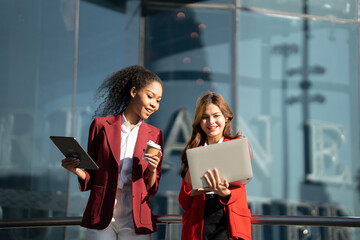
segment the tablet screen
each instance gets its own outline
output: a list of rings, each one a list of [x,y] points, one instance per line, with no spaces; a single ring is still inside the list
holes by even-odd
[[[97,165],[90,156],[81,146],[74,137],[54,136],[50,136],[50,138],[53,142],[63,154],[66,157],[72,157],[76,158],[80,160],[79,168],[82,168],[90,170],[98,170],[98,166]]]

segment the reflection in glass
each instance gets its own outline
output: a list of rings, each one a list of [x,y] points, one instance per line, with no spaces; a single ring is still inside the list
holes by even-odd
[[[0,9],[6,9],[0,16],[2,27],[2,38],[0,38],[1,57],[0,72],[2,73],[0,93],[0,206],[2,219],[35,218],[65,216],[67,204],[67,175],[61,168],[59,161],[61,156],[54,151],[49,140],[49,134],[67,134],[65,125],[70,123],[68,119],[71,109],[73,72],[75,3],[67,1],[5,1],[1,1]],[[47,237],[54,239],[62,239],[64,235],[64,229],[60,228],[52,230],[46,228],[42,229],[12,229],[0,231],[0,239],[41,239]]]
[[[151,203],[155,214],[181,214],[177,201],[181,150],[189,135],[194,108],[198,96],[208,89],[223,94],[230,105],[237,106],[237,125],[252,144],[254,179],[247,187],[248,203],[254,215],[290,215],[335,216],[359,215],[360,186],[359,137],[358,25],[351,22],[357,19],[357,0],[299,1],[258,0],[238,1],[239,9],[233,8],[235,1],[167,1],[168,7],[155,3],[160,1],[148,1],[142,6],[139,1],[114,1],[82,0],[81,5],[78,62],[77,91],[73,94],[75,10],[74,1],[64,0],[45,1],[41,0],[29,1],[1,1],[0,70],[2,74],[0,92],[0,217],[4,219],[65,216],[67,207],[71,216],[81,216],[88,194],[79,192],[75,178],[71,177],[68,185],[68,175],[60,166],[61,155],[48,138],[49,135],[75,135],[86,148],[88,129],[95,106],[93,96],[98,85],[109,74],[128,65],[139,63],[139,56],[144,59],[145,66],[159,74],[164,81],[164,94],[160,109],[150,122],[165,132],[165,157],[159,192]],[[328,239],[335,234],[345,239],[358,239],[358,229],[332,228],[263,226],[255,225],[253,229],[254,239]],[[17,229],[0,231],[0,239],[64,239],[65,233],[63,228]],[[75,226],[67,231],[68,239],[83,239],[84,230]],[[308,14],[323,17],[330,17],[332,21],[300,18],[292,14]],[[173,225],[170,230],[174,239],[179,239],[181,226]],[[160,226],[153,239],[162,239],[166,230]],[[141,37],[141,13],[144,17],[145,39]],[[265,10],[281,11],[288,16],[272,15]],[[197,7],[179,7],[178,3],[195,3]],[[240,7],[259,8],[260,12],[256,13]],[[140,56],[142,47],[145,55]]]
[[[293,187],[292,181],[300,183],[310,180],[318,187],[324,183],[324,190],[331,188],[335,182],[349,184],[349,177],[355,173],[345,166],[353,165],[355,169],[359,166],[351,157],[353,145],[345,143],[342,139],[351,139],[357,143],[357,137],[345,129],[357,128],[357,124],[353,125],[350,118],[357,109],[351,102],[356,102],[358,96],[357,67],[348,68],[348,59],[356,59],[357,53],[350,49],[357,49],[357,40],[352,38],[357,35],[357,26],[313,21],[308,22],[308,32],[303,32],[303,20],[272,17],[249,13],[241,13],[240,22],[252,23],[240,25],[239,58],[239,111],[244,122],[251,122],[262,116],[262,129],[267,126],[264,121],[264,114],[271,119],[281,119],[286,122],[274,125],[271,131],[274,137],[267,136],[265,131],[258,131],[249,125],[249,131],[261,136],[257,148],[265,150],[271,144],[263,139],[272,139],[273,155],[276,159],[283,158],[283,162],[290,161],[285,169],[277,162],[271,163],[270,159],[266,160],[266,152],[256,160],[260,174],[259,178],[266,178],[270,181],[275,180],[272,176],[278,171],[287,169],[292,179],[282,181],[284,186],[291,189],[274,190],[270,187],[274,185],[264,180],[264,191],[272,197],[284,195],[292,199],[301,198],[305,200],[335,202],[341,201],[345,204],[343,200],[336,198],[348,194],[347,206],[351,208],[356,205],[352,202],[354,191],[337,191],[333,189],[326,198],[312,194],[306,190]],[[309,168],[306,172],[303,166],[304,160],[303,142],[304,134],[300,127],[307,123],[311,130],[307,140],[309,144]],[[321,151],[331,150],[325,144],[319,145],[319,137],[332,146],[331,155]],[[331,170],[327,164],[341,166],[338,172]],[[276,27],[269,31],[261,22],[266,22]],[[250,98],[252,103],[251,112],[247,104]],[[328,143],[329,139],[325,134],[332,134],[332,139]],[[249,191],[255,191],[256,187],[252,187]],[[305,39],[304,34],[312,37]],[[341,50],[334,46],[341,46]],[[342,106],[337,108],[333,106]]]
[[[235,0],[150,0],[147,2],[160,2],[183,3],[191,3],[208,4],[234,4],[235,2]]]
[[[354,0],[343,0],[345,1],[331,0],[322,1],[314,0],[303,0],[299,1],[293,0],[289,0],[285,1],[281,0],[251,0],[253,1],[240,0],[240,6],[250,8],[259,8],[268,10],[272,10],[284,12],[301,14],[304,13],[304,7],[308,7],[308,14],[312,15],[328,17],[335,18],[339,18],[351,20],[357,20],[357,9],[358,1]]]
[[[231,65],[232,54],[230,45],[233,37],[233,12],[228,10],[185,8],[174,8],[156,7],[150,5],[146,10],[145,65],[158,74],[162,78],[164,87],[163,99],[159,111],[150,119],[154,125],[158,125],[164,129],[165,139],[165,157],[162,167],[162,177],[158,193],[152,201],[154,207],[154,211],[160,214],[180,214],[180,209],[177,203],[178,186],[182,185],[179,173],[180,165],[180,154],[190,134],[192,115],[198,97],[207,90],[215,91],[223,94],[227,101],[231,103],[230,87],[232,78]],[[180,232],[176,225],[172,227],[176,228],[172,232],[171,239],[177,239]],[[164,231],[161,227],[157,234],[161,237]],[[164,200],[166,204],[158,204]]]

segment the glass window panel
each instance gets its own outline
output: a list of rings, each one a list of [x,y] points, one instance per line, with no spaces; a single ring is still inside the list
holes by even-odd
[[[214,4],[222,4],[220,5],[227,4],[235,4],[235,0],[150,0],[147,2],[159,2],[176,3],[191,3]]]
[[[83,146],[87,146],[87,140],[89,127],[94,113],[99,103],[94,97],[97,89],[105,78],[122,68],[139,63],[139,20],[140,10],[139,1],[127,1],[123,4],[112,4],[101,1],[82,0],[80,6],[80,17],[78,65],[77,94],[77,107],[76,136]],[[100,16],[95,19],[94,16]]]
[[[247,186],[248,195],[276,199],[293,199],[300,203],[315,202],[318,209],[325,202],[338,208],[346,214],[359,214],[357,201],[359,194],[356,189],[357,183],[352,180],[358,176],[359,111],[358,74],[358,26],[354,24],[345,24],[321,21],[315,21],[242,12],[240,13],[238,58],[238,99],[239,125],[252,144],[254,155],[254,180]],[[304,23],[308,26],[308,31],[304,33]],[[308,170],[305,169],[306,158],[308,162]]]
[[[214,9],[152,7],[148,6],[146,13],[145,65],[162,77],[164,89],[162,102],[158,111],[148,121],[164,130],[165,142],[164,162],[162,166],[162,176],[158,193],[152,201],[152,207],[157,214],[181,214],[177,199],[181,178],[179,174],[181,151],[189,137],[193,113],[197,98],[207,90],[211,90],[222,94],[231,105],[231,88],[232,78],[231,65],[233,54],[231,46],[234,29],[233,21],[234,21],[233,11]],[[171,239],[177,239],[178,231],[174,230]],[[161,229],[158,234],[162,234]]]
[[[230,46],[233,36],[233,18],[232,11],[220,10],[177,8],[170,9],[160,8],[149,8],[147,12],[145,51],[145,62],[147,67],[149,67],[161,76],[166,86],[169,84],[169,93],[174,87],[179,90],[178,95],[168,94],[164,90],[164,96],[167,104],[161,107],[159,112],[170,106],[175,109],[186,104],[194,107],[197,97],[207,89],[216,89],[220,88],[224,91],[229,88],[229,83],[231,83],[231,62],[232,56]],[[187,95],[189,88],[193,88],[195,92]]]
[[[64,216],[68,207],[68,215],[82,216],[89,193],[79,193],[77,179],[61,167],[62,155],[49,139],[49,135],[74,135],[86,149],[89,125],[95,108],[94,94],[99,84],[110,74],[123,67],[139,62],[139,1],[129,1],[124,8],[104,5],[82,0],[80,5],[81,9],[78,63],[78,74],[75,113],[75,121],[72,123],[73,92],[75,9],[75,1],[33,1],[30,5],[22,1],[12,2],[6,1],[1,3],[0,9],[6,9],[1,16],[1,27],[3,34],[0,39],[2,56],[0,69],[3,75],[1,86],[0,116],[1,192],[0,193],[1,218],[46,217]],[[9,234],[16,236],[36,236],[36,230],[22,231],[24,230],[1,230],[5,240]],[[39,229],[39,234],[46,234],[52,239],[63,239],[63,229],[58,227],[57,231],[50,229]],[[77,227],[77,232],[73,229],[75,235],[82,234]]]
[[[254,178],[247,187],[249,205],[254,215],[309,215],[332,216],[359,215],[359,145],[358,26],[354,24],[311,20],[239,11],[239,22],[235,23],[234,9],[163,7],[148,2],[145,13],[144,65],[160,75],[164,82],[164,94],[160,110],[148,121],[165,132],[165,159],[159,192],[151,203],[154,214],[182,214],[176,201],[181,179],[179,175],[181,150],[188,137],[197,98],[208,89],[223,94],[231,107],[236,106],[236,126],[249,138],[253,154]],[[80,216],[83,212],[89,194],[79,192],[76,178],[68,173],[60,166],[61,154],[49,139],[49,135],[74,135],[86,147],[89,124],[96,105],[93,97],[97,88],[105,77],[123,67],[138,63],[142,41],[140,37],[140,1],[111,1],[81,0],[78,63],[74,64],[75,2],[62,0],[46,1],[42,0],[30,1],[0,1],[0,64],[1,80],[0,99],[0,219],[15,218],[53,217],[69,215]],[[307,237],[299,234],[308,232],[326,239],[335,234],[346,239],[356,239],[360,231],[351,229],[315,228],[279,227],[253,225],[257,238],[286,239],[290,236]],[[357,20],[357,1],[313,1],[308,1],[308,14],[352,20]],[[64,239],[64,228],[43,229],[13,229],[0,231],[0,238]],[[292,13],[303,13],[303,1],[256,1],[240,1],[241,6],[267,9]],[[215,1],[170,1],[174,3],[234,4],[233,0]],[[84,239],[84,228],[67,228],[70,238]],[[179,239],[182,226],[172,226],[170,230],[172,239]],[[166,232],[162,225],[153,237],[160,240]],[[76,64],[77,69],[77,92],[73,94],[74,78],[73,73]],[[237,94],[233,96],[233,74],[237,72]],[[307,42],[303,29],[306,22],[309,28]],[[72,109],[75,108],[75,122],[72,121]],[[306,172],[305,159],[309,160]]]
[[[0,27],[1,31],[0,44],[0,72],[2,73],[0,93],[0,203],[1,219],[54,217],[65,216],[67,204],[67,188],[68,174],[61,166],[61,155],[49,138],[50,135],[69,135],[71,127],[71,117],[69,113],[72,107],[73,94],[74,46],[75,1],[44,1],[40,0],[30,1],[17,0],[19,1],[0,1]],[[33,229],[23,230],[19,229],[3,230],[0,234],[0,239],[9,239],[9,235],[17,239],[39,239],[45,236],[51,239],[62,239],[64,235],[63,227],[53,231],[46,229]]]
[[[325,0],[321,1],[317,0],[304,0],[300,1],[296,0],[250,0],[252,1],[244,0],[240,0],[240,5],[244,7],[262,8],[264,9],[294,13],[304,13],[304,6],[308,6],[306,11],[308,14],[322,16],[354,20],[358,20],[358,1],[356,0]]]
[[[140,1],[89,1],[82,0],[80,6],[80,17],[78,65],[78,74],[76,100],[76,108],[75,135],[77,139],[86,150],[87,144],[89,127],[93,118],[94,113],[99,103],[95,98],[95,92],[105,78],[122,68],[139,63],[139,49]],[[80,192],[78,186],[77,177],[71,173],[70,184],[69,215],[76,216],[82,216],[84,210],[89,196],[89,192]],[[71,234],[78,235],[85,235],[85,228],[73,228]]]

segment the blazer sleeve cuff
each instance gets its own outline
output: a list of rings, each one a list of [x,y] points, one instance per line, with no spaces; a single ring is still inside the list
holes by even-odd
[[[243,196],[245,189],[244,190],[245,186],[243,185],[242,185],[238,187],[232,187],[230,188],[231,192],[231,194],[229,198],[228,199],[226,198],[219,197],[220,201],[223,205],[228,205],[233,203],[237,201],[243,197],[247,198],[246,197],[246,196],[247,195]],[[246,195],[246,192],[245,193]]]
[[[90,178],[90,174],[86,171],[84,171],[86,176],[85,180],[82,180],[78,178],[79,187],[80,191],[84,191],[88,190],[90,186],[89,186],[88,182],[89,184]]]
[[[179,203],[182,209],[185,211],[189,209],[193,198],[191,195],[191,190],[192,192],[191,186],[187,186],[186,187],[187,183],[186,185],[183,179],[182,182],[181,188],[179,194],[179,198],[178,196]],[[190,189],[188,188],[190,187]]]

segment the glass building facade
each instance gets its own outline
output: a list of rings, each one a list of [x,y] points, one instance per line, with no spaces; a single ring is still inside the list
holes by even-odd
[[[177,199],[181,178],[179,174],[181,150],[189,136],[196,100],[203,92],[210,90],[222,94],[228,102],[235,115],[234,130],[241,130],[252,146],[254,179],[247,185],[248,202],[253,215],[330,216],[360,216],[359,67],[359,2],[355,0],[211,0],[207,1],[173,0],[162,1],[116,0],[0,0],[0,219],[82,216],[89,194],[79,192],[76,178],[61,167],[62,155],[49,139],[51,135],[75,136],[84,147],[87,143],[88,129],[98,102],[94,97],[96,89],[107,76],[124,67],[135,64],[142,64],[158,74],[163,79],[164,91],[160,109],[147,121],[163,130],[165,137],[164,161],[159,191],[151,201],[154,214],[182,214]],[[360,239],[360,230],[352,228],[286,226],[252,225],[254,240],[302,239]],[[85,231],[82,227],[52,228],[8,229],[0,230],[0,239],[85,239]],[[181,225],[175,224],[170,227],[172,240],[180,239]],[[164,239],[165,229],[159,224],[159,229],[152,239]]]

